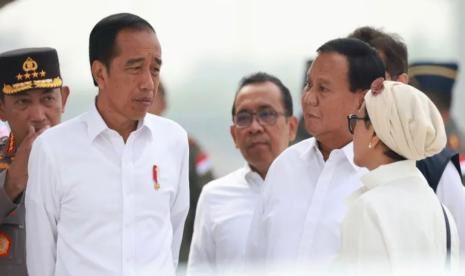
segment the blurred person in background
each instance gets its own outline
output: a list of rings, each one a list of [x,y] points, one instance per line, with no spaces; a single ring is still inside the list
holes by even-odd
[[[203,189],[198,204],[193,238],[188,266],[188,274],[193,276],[198,275],[221,275],[234,274],[240,269],[243,261],[250,225],[254,210],[262,193],[265,178],[272,161],[295,139],[297,124],[297,119],[293,115],[292,99],[288,88],[276,77],[268,74],[259,72],[245,77],[241,80],[232,105],[232,115],[233,123],[230,128],[230,132],[236,147],[240,150],[246,164],[241,168],[225,176],[208,183]]]
[[[194,224],[197,202],[203,186],[210,181],[214,179],[214,176],[212,168],[212,163],[207,154],[190,135],[188,138],[189,146],[189,178],[190,200],[190,207],[186,221],[181,246],[179,260],[180,263],[187,263],[188,259]],[[167,92],[162,82],[160,82],[159,87],[152,104],[148,111],[150,113],[160,116],[164,114],[168,107]]]
[[[311,136],[305,127],[305,122],[303,114],[299,116],[298,123],[297,135],[295,140],[294,143],[297,143],[303,140],[310,138]],[[310,59],[305,62],[305,68],[304,73],[305,71],[304,78],[303,87],[305,87],[306,83],[308,69],[309,69],[314,59]],[[303,100],[304,90],[302,89],[301,101]]]
[[[463,181],[465,178],[465,138],[455,119],[451,114],[451,108],[453,100],[453,94],[455,81],[458,74],[458,65],[454,63],[426,62],[417,62],[410,65],[409,70],[410,80],[410,84],[425,92],[435,103],[439,109],[446,125],[446,130],[448,137],[447,147],[460,153],[459,162],[461,167],[462,177]],[[465,251],[465,234],[462,240],[464,244],[461,251]],[[465,263],[465,254],[463,254],[464,260]]]
[[[409,83],[422,91],[435,103],[441,113],[445,124],[448,137],[448,141],[447,146],[451,149],[463,153],[465,152],[465,143],[464,136],[458,127],[451,114],[451,110],[453,99],[454,84],[458,74],[458,67],[457,63],[451,63],[429,62],[424,61],[410,64],[408,71],[410,79]]]

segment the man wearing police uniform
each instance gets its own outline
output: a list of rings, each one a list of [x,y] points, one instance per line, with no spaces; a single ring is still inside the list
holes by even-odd
[[[463,179],[465,171],[463,167],[465,156],[465,139],[463,134],[454,120],[450,112],[452,104],[453,98],[452,92],[458,71],[458,65],[454,63],[422,62],[419,62],[409,65],[410,84],[425,92],[432,100],[438,108],[443,118],[446,127],[447,139],[447,150],[443,153],[444,161],[450,159],[461,173]],[[460,158],[457,153],[460,152]]]
[[[63,86],[59,68],[59,64],[56,50],[51,48],[30,48],[14,50],[0,54],[0,83],[1,87],[0,100],[0,118],[8,123],[11,129],[10,135],[0,139],[0,275],[17,276],[27,275],[25,254],[25,217],[24,194],[28,177],[27,164],[32,143],[38,135],[48,128],[59,123],[61,118],[69,91],[67,87]]]
[[[445,123],[448,140],[447,146],[451,149],[460,152],[465,152],[465,139],[450,113],[453,97],[452,93],[456,77],[457,77],[458,65],[455,63],[446,63],[418,62],[410,65],[409,68],[410,83],[414,86],[425,92],[429,96],[439,109]]]

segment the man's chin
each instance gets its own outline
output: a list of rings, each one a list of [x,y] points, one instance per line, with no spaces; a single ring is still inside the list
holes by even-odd
[[[272,154],[269,147],[261,146],[256,146],[258,147],[249,148],[248,152],[247,150],[247,156],[248,154],[249,158],[255,161],[254,163],[256,162],[261,163],[266,161],[267,160],[272,159]]]

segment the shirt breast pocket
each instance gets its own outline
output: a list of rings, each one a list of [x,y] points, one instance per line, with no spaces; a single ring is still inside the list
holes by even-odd
[[[176,187],[179,179],[178,175],[173,167],[165,166],[161,166],[153,167],[146,167],[138,171],[136,178],[138,182],[137,188],[137,194],[139,198],[138,203],[142,205],[140,207],[146,210],[153,210],[169,212],[170,205],[173,200],[176,193]]]

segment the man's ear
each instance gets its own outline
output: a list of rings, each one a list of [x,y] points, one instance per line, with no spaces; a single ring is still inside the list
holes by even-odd
[[[93,61],[91,68],[92,75],[100,90],[104,88],[105,80],[107,79],[108,73],[106,65],[99,61],[100,60],[97,60]]]
[[[70,93],[70,90],[68,86],[63,86],[61,89],[60,94],[61,92],[62,109],[62,113],[64,113],[66,104],[67,102],[68,97]]]
[[[353,113],[355,113],[355,111],[359,110],[361,106],[364,101],[364,97],[366,94],[368,90],[364,90],[360,89],[361,90],[358,90],[354,93],[356,98],[355,99]]]
[[[287,118],[288,122],[287,121],[289,128],[289,143],[293,142],[295,140],[297,133],[298,124],[298,120],[295,116],[291,116]]]
[[[403,73],[401,74],[397,77],[397,81],[401,82],[405,84],[408,84],[409,82],[409,77],[407,73]]]
[[[230,128],[230,133],[233,140],[236,148],[239,148],[236,142],[237,137],[235,136],[237,135],[236,132],[237,129],[236,128],[234,125],[231,125]]]

